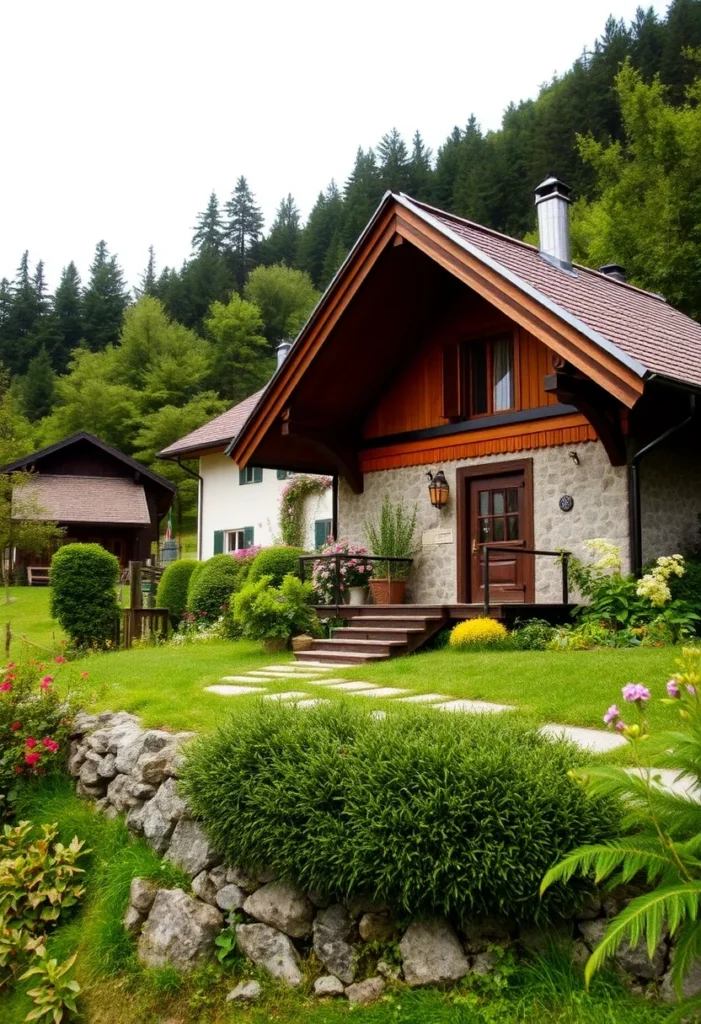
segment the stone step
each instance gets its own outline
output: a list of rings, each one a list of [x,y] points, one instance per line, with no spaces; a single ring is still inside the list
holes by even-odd
[[[353,668],[360,664],[385,660],[387,655],[371,652],[352,652],[340,650],[311,650],[304,652],[297,652],[295,656],[300,663],[306,663],[308,658],[318,664],[331,665],[334,669],[341,668]]]

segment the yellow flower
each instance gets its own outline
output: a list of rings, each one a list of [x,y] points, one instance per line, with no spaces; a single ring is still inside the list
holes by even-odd
[[[458,648],[468,647],[474,645],[487,645],[497,643],[507,637],[507,631],[503,624],[493,619],[481,617],[459,622],[450,633],[450,646]]]

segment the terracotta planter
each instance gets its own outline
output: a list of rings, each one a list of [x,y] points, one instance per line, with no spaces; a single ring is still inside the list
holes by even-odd
[[[369,585],[374,604],[378,605],[397,604],[403,603],[406,590],[406,580],[378,580],[370,580]]]
[[[292,637],[292,652],[312,650],[314,641],[312,637],[305,634]]]
[[[288,646],[288,641],[284,638],[272,638],[264,640],[263,644],[265,652],[271,654],[280,652],[286,650]]]

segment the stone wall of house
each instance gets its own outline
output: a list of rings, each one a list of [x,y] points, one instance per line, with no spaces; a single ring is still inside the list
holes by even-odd
[[[629,561],[629,505],[626,467],[612,467],[600,442],[587,442],[576,445],[537,449],[516,454],[507,453],[475,459],[447,462],[437,466],[416,466],[364,474],[364,494],[354,495],[343,480],[339,490],[339,537],[358,543],[365,543],[364,521],[378,515],[385,493],[418,506],[417,546],[410,585],[410,599],[419,603],[449,603],[457,600],[456,513],[456,469],[473,465],[497,466],[501,462],[524,458],[533,459],[535,547],[547,550],[569,549],[579,556],[585,555],[583,541],[597,537],[607,538],[621,547],[625,572]],[[536,563],[536,601],[558,603],[561,599],[561,571],[553,559],[537,558]],[[428,501],[426,470],[443,468],[451,489],[450,504],[442,511],[435,510]],[[559,509],[559,498],[566,493],[574,499],[573,509],[566,514]],[[579,463],[569,456],[576,452]],[[436,530],[444,536],[437,539]]]
[[[699,523],[698,516],[701,512],[701,470],[698,459],[679,452],[673,446],[653,450],[641,463],[640,478],[643,561],[674,553],[683,553],[699,543]]]

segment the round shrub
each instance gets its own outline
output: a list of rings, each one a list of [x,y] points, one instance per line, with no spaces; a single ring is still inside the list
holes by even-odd
[[[505,641],[508,635],[507,631],[503,624],[491,618],[480,617],[466,620],[457,624],[452,630],[450,636],[450,646],[459,649],[465,649],[475,646],[479,647],[497,645]]]
[[[565,885],[539,899],[539,885],[548,868],[576,846],[613,839],[619,829],[618,806],[611,800],[589,798],[567,773],[590,757],[567,742],[549,740],[513,716],[432,715],[418,709],[401,708],[379,721],[344,700],[305,711],[262,703],[245,717],[238,716],[189,748],[182,782],[195,814],[225,861],[252,870],[266,865],[303,890],[318,890],[334,900],[361,894],[390,903],[396,915],[446,914],[458,922],[480,915],[502,914],[517,920],[554,918],[571,910],[575,893]]]
[[[158,587],[156,599],[157,606],[161,608],[167,608],[173,625],[176,627],[187,607],[188,586],[192,575],[198,564],[194,559],[182,559],[170,563],[165,570]]]
[[[545,620],[534,618],[521,623],[512,635],[516,649],[523,650],[545,650],[555,634],[555,628]]]
[[[229,606],[239,575],[239,571],[232,557],[226,554],[217,554],[203,563],[192,587],[188,592],[188,610],[196,615],[209,621],[215,621],[225,613]]]
[[[189,610],[192,606],[192,598],[198,577],[204,568],[206,562],[200,561],[195,562],[195,568],[192,572],[189,579],[187,593],[187,599],[186,608]]]
[[[79,646],[94,645],[103,646],[114,638],[119,615],[116,591],[119,578],[119,563],[116,557],[97,544],[74,543],[63,546],[54,555],[51,562],[51,613],[74,643]]]
[[[256,582],[264,576],[271,576],[271,585],[277,587],[281,585],[285,576],[289,574],[297,575],[299,566],[298,558],[306,553],[303,549],[289,546],[277,546],[262,549],[256,556],[251,567],[248,578],[248,582]]]
[[[701,614],[701,561],[688,558],[685,562],[685,574],[680,577],[674,576],[669,580],[669,584],[673,600],[684,600],[696,614]],[[700,628],[697,624],[697,633]]]

